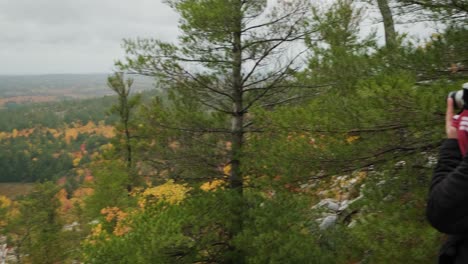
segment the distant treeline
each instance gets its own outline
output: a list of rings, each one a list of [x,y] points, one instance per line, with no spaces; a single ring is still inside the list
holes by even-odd
[[[51,128],[56,128],[60,127],[64,124],[69,124],[73,122],[80,122],[84,125],[90,121],[97,123],[102,120],[107,124],[113,124],[117,120],[117,116],[109,114],[109,110],[117,101],[117,96],[104,96],[99,98],[76,100],[64,100],[56,102],[46,103],[16,104],[8,103],[5,109],[0,109],[0,131],[11,132],[14,128],[19,130],[39,126]],[[142,93],[143,100],[150,98],[158,92],[154,91],[146,91]]]
[[[57,128],[61,126],[65,123],[77,122],[86,123],[90,121],[96,122],[103,121],[107,124],[114,122],[116,117],[107,113],[116,100],[116,96],[106,96],[101,98],[81,100],[67,100],[51,103],[42,103],[22,105],[9,104],[7,109],[0,110],[0,131],[12,131],[14,128],[19,130],[39,126],[51,128]]]
[[[14,75],[10,76],[4,75],[0,75],[0,97],[27,96],[35,95],[38,96],[54,96],[67,98],[68,97],[89,97],[107,95],[113,93],[107,86],[107,74],[53,74],[51,75]],[[151,90],[154,86],[153,78],[141,77],[136,76],[134,83],[134,91]]]

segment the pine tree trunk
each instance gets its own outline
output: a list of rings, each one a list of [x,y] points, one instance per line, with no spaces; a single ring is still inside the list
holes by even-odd
[[[129,129],[129,119],[130,111],[128,101],[128,97],[129,91],[128,93],[124,90],[122,95],[121,102],[121,120],[124,126],[125,139],[126,157],[126,165],[128,173],[129,173],[130,181],[127,185],[127,190],[129,194],[132,190],[135,183],[134,175],[132,173],[132,148],[130,142],[131,137]]]
[[[241,28],[242,18],[240,14],[236,20],[237,29],[233,33],[233,61],[232,84],[233,110],[233,115],[231,119],[232,126],[231,127],[232,144],[231,155],[231,172],[229,181],[230,185],[230,188],[235,190],[242,194],[243,190],[243,179],[240,167],[240,158],[242,154],[243,138],[244,134],[243,127],[244,116],[243,109],[242,78],[241,74],[242,66],[242,49]],[[240,3],[238,11],[240,13]]]
[[[394,25],[393,16],[387,0],[377,0],[377,3],[383,19],[385,33],[386,45],[387,48],[392,48],[396,47],[397,44],[395,27]]]
[[[125,138],[127,153],[127,169],[129,169],[130,170],[132,166],[132,151],[130,141],[130,132],[128,126],[128,120],[125,120],[125,125],[124,123],[125,129]]]
[[[241,169],[241,163],[240,159],[242,155],[244,136],[244,113],[243,109],[244,105],[243,99],[242,74],[242,22],[241,1],[239,0],[234,9],[237,15],[233,16],[235,27],[233,34],[233,42],[232,57],[233,61],[232,74],[232,91],[233,105],[231,123],[231,138],[232,142],[231,149],[231,169],[229,181],[230,187],[234,191],[235,195],[231,208],[233,224],[233,229],[230,235],[231,239],[243,231],[244,212],[243,191],[243,177]],[[231,244],[231,257],[228,257],[227,263],[240,264],[245,262],[243,252],[235,246]]]

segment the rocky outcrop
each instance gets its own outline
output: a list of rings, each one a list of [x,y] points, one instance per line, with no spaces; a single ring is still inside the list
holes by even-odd
[[[335,225],[339,219],[343,219],[344,222],[350,222],[349,216],[354,214],[357,212],[354,210],[350,210],[350,206],[357,201],[363,198],[363,195],[361,195],[356,198],[352,200],[337,201],[332,199],[323,199],[311,209],[318,210],[323,210],[322,217],[315,220],[319,223],[319,227],[322,231]]]
[[[16,257],[14,248],[8,247],[7,240],[5,236],[0,236],[0,264],[6,264],[17,263],[17,259]]]
[[[312,210],[316,210],[320,213],[320,217],[316,219],[320,229],[324,230],[333,226],[339,221],[347,224],[352,221],[351,216],[357,213],[357,210],[351,208],[351,205],[364,197],[362,191],[365,185],[363,182],[367,177],[370,174],[374,173],[374,169],[369,167],[366,171],[357,171],[351,174],[331,177],[329,181],[323,184],[318,182],[302,185],[301,188],[311,190],[320,200],[317,204],[312,207]]]

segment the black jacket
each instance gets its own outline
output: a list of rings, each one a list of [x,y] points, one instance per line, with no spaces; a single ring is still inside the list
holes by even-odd
[[[431,183],[427,207],[427,217],[430,223],[438,230],[449,235],[447,242],[441,248],[439,259],[439,263],[444,263],[468,264],[468,155],[462,158],[457,139],[448,139],[443,142],[441,147],[439,160],[435,169]]]

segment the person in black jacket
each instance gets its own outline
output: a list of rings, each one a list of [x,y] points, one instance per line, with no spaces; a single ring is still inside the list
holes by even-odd
[[[450,263],[461,264],[468,264],[468,155],[462,156],[458,143],[457,128],[453,126],[453,101],[450,97],[447,102],[446,121],[446,128],[447,138],[443,141],[438,162],[434,171],[429,193],[427,208],[427,217],[432,226],[443,233],[448,234],[448,239],[442,247],[439,256],[439,264],[446,264]]]

